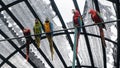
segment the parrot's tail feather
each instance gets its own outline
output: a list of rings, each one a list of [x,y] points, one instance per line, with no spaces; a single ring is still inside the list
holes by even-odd
[[[31,42],[27,42],[26,47],[26,59],[28,62],[29,56],[29,43]]]
[[[40,46],[40,42],[37,42],[37,46],[39,49]]]
[[[105,48],[106,46],[105,39],[106,38],[102,37],[102,42],[104,46]]]
[[[54,52],[53,47],[53,43],[52,36],[48,36],[48,38],[50,46],[51,56],[51,57],[53,61],[53,56]]]
[[[78,47],[79,35],[79,31],[77,34],[77,40],[76,44],[77,42],[76,50],[76,54],[78,54]]]
[[[53,46],[50,45],[51,57],[53,61],[53,57],[54,51],[53,50]]]
[[[102,28],[100,28],[100,34],[103,46],[106,47],[105,38],[104,37],[104,33]]]
[[[53,61],[53,54],[55,54],[51,52],[51,55]]]
[[[29,57],[27,53],[26,55],[26,59],[28,62]]]
[[[29,52],[27,47],[26,49],[26,58],[27,62],[29,58]]]

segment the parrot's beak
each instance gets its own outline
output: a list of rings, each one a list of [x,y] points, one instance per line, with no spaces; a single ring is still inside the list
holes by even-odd
[[[72,9],[72,13],[74,14],[75,13],[75,9]]]
[[[91,12],[89,10],[88,14],[91,15]]]
[[[91,14],[93,12],[90,10],[89,9],[88,14]]]
[[[89,14],[91,14],[90,10],[88,13]]]

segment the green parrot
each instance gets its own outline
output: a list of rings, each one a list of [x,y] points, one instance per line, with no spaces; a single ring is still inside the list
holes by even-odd
[[[33,29],[35,37],[35,41],[37,45],[38,49],[40,47],[40,43],[41,37],[40,33],[42,33],[42,27],[40,21],[37,19],[35,19],[35,23]],[[38,34],[39,34],[39,35],[38,36]]]

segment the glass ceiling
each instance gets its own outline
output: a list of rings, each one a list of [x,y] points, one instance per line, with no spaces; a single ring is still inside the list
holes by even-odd
[[[72,19],[73,18],[72,9],[76,9],[75,8],[79,9],[81,14],[83,18],[84,25],[89,25],[94,23],[91,19],[90,14],[88,14],[89,9],[94,8],[94,10],[96,6],[94,1],[92,0],[0,0],[0,49],[0,67],[3,68],[54,68],[71,68],[72,66],[73,48],[74,33],[74,29],[70,30],[66,30],[57,32],[54,32],[54,37],[53,36],[54,46],[54,50],[55,52],[53,61],[51,58],[51,55],[48,41],[46,38],[45,34],[42,34],[42,37],[41,44],[40,48],[37,48],[35,44],[34,38],[32,35],[32,42],[30,45],[30,50],[28,63],[25,58],[26,51],[25,44],[25,38],[14,39],[10,40],[3,40],[5,39],[18,37],[22,37],[23,35],[23,31],[22,33],[23,28],[27,27],[31,29],[31,33],[33,36],[33,27],[35,18],[37,18],[42,22],[40,23],[44,24],[45,18],[48,17],[53,24],[54,28],[54,31],[56,31],[66,29],[73,28]],[[96,26],[91,26],[83,28],[82,27],[82,31],[80,35],[79,44],[78,46],[79,48],[76,61],[76,67],[80,68],[111,68],[115,67],[116,60],[116,45],[117,35],[116,22],[110,22],[112,23],[105,24],[108,30],[104,30],[107,47],[106,46],[105,51],[102,47],[101,40],[99,34],[98,27]],[[98,0],[98,3],[101,14],[105,22],[116,20],[116,14],[115,9],[112,2],[110,2],[106,0]]]

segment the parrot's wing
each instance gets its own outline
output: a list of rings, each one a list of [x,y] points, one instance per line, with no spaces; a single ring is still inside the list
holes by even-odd
[[[54,26],[53,28],[53,23],[50,22],[50,28],[52,32],[53,30]],[[52,33],[53,35],[53,32]]]
[[[26,45],[26,59],[28,62],[29,56],[29,42],[27,42]]]
[[[40,33],[42,32],[42,26],[40,22],[41,21],[38,21],[39,25]]]
[[[100,13],[98,11],[97,13],[98,17],[102,20],[103,23],[104,21]]]
[[[81,28],[82,26],[82,20],[79,16],[78,21],[80,25]]]
[[[38,20],[39,26],[41,26],[40,20],[39,22]]]
[[[52,32],[53,30],[53,23],[50,22],[50,28]]]
[[[39,28],[41,34],[42,32],[42,27],[40,23]]]
[[[104,21],[100,13],[97,12],[97,14],[101,20],[103,23]],[[102,24],[102,27],[106,29],[106,28],[105,24]]]

